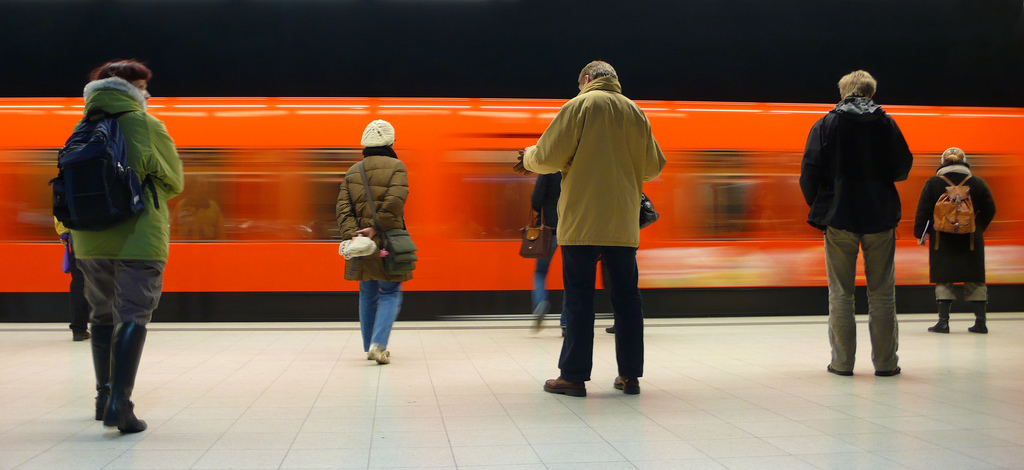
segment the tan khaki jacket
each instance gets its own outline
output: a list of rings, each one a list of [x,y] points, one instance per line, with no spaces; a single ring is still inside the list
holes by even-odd
[[[602,77],[588,83],[578,95],[563,106],[536,145],[527,148],[523,160],[526,169],[541,174],[562,171],[561,193],[558,205],[558,244],[563,245],[592,245],[639,247],[639,217],[642,183],[657,178],[666,164],[666,158],[653,136],[649,121],[638,106],[622,94],[618,79]]]

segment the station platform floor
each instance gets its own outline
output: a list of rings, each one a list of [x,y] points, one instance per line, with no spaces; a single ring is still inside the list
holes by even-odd
[[[384,366],[366,360],[357,323],[152,323],[133,398],[138,416],[150,424],[146,432],[126,436],[93,420],[94,381],[88,342],[74,342],[64,324],[0,324],[0,469],[394,469],[401,468],[444,469],[959,469],[1024,468],[1024,314],[990,314],[988,335],[968,333],[971,315],[954,313],[950,335],[927,333],[935,315],[900,314],[900,376],[874,377],[865,316],[858,316],[859,359],[852,378],[826,373],[829,354],[826,317],[653,319],[646,322],[646,367],[639,395],[625,395],[611,387],[616,374],[613,337],[602,330],[610,320],[597,322],[593,378],[584,399],[543,393],[543,381],[556,376],[561,340],[556,322],[535,334],[527,321],[398,322],[391,338],[392,363]]]

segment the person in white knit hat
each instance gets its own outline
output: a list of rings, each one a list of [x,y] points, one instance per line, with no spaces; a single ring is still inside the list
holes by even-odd
[[[340,187],[335,214],[344,240],[356,237],[368,237],[381,247],[380,232],[404,227],[404,206],[409,192],[406,168],[394,151],[395,131],[391,124],[383,120],[369,122],[362,135],[361,142],[364,158],[348,170]],[[345,279],[360,281],[359,314],[364,347],[368,359],[384,364],[390,363],[390,353],[387,349],[390,332],[399,312],[402,300],[401,283],[412,279],[412,274],[388,275],[378,249],[372,255],[346,259]],[[369,203],[374,204],[379,226],[375,224]],[[370,187],[364,185],[361,169],[364,169]]]

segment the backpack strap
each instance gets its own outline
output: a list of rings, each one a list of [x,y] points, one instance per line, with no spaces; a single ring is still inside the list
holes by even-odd
[[[101,116],[104,118],[116,119],[125,114],[132,112],[131,110],[121,112],[117,113],[109,113],[103,110],[98,108],[94,108],[87,113],[83,119],[83,122],[93,121],[96,116]]]
[[[147,175],[142,182],[143,189],[148,187],[152,195],[155,209],[159,209],[159,204],[157,195],[157,191],[151,175]]]
[[[941,178],[947,183],[952,186],[959,187],[964,185],[973,175],[969,175],[965,178],[959,184],[955,184],[945,176],[943,175],[938,176]]]
[[[101,116],[105,119],[116,119],[125,114],[133,112],[133,110],[124,111],[116,113],[109,113],[99,108],[95,108],[90,110],[83,119],[83,122],[93,121],[96,116]],[[159,209],[159,204],[156,187],[151,175],[147,175],[141,183],[142,189],[149,188],[153,199],[154,208]]]
[[[377,232],[381,232],[380,225],[375,208],[374,199],[373,201],[368,178],[363,163],[364,162],[359,162],[359,169],[364,186],[364,191],[367,201],[367,205],[369,206],[374,224],[374,227]]]

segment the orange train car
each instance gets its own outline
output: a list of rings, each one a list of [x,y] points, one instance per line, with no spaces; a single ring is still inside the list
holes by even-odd
[[[519,228],[526,224],[533,177],[512,173],[516,150],[535,143],[564,101],[508,99],[277,98],[151,98],[148,111],[165,122],[182,156],[186,173],[186,192],[171,201],[172,243],[159,318],[167,320],[293,320],[354,319],[356,283],[344,281],[333,206],[342,174],[361,157],[359,139],[366,122],[385,118],[396,127],[396,152],[409,168],[410,194],[406,211],[407,224],[420,249],[414,280],[407,283],[403,317],[527,313],[533,261],[518,258]],[[644,187],[662,218],[642,233],[638,259],[647,315],[827,313],[822,235],[805,223],[807,210],[798,187],[802,151],[810,126],[833,106],[822,104],[639,101],[669,162],[662,176]],[[1024,142],[1018,137],[1024,126],[1024,109],[904,106],[884,105],[902,129],[916,160],[909,180],[898,184],[905,218],[898,228],[897,279],[901,311],[932,311],[926,252],[912,237],[912,220],[921,185],[938,167],[938,155],[949,146],[966,150],[973,169],[990,184],[1000,211],[986,236],[989,283],[994,286],[992,310],[1018,305],[1024,274]],[[82,98],[0,98],[0,321],[62,320],[69,277],[59,271],[62,250],[53,231],[48,180],[56,175],[55,155],[82,114]],[[562,288],[558,274],[549,277],[549,289]],[[558,254],[552,272],[560,272]]]

